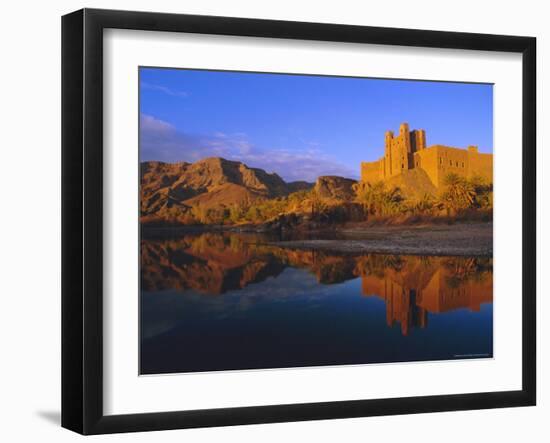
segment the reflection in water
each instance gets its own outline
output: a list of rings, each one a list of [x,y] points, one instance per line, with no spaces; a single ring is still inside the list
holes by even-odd
[[[380,362],[451,358],[462,355],[492,356],[492,258],[336,254],[324,251],[293,250],[269,244],[263,236],[222,233],[186,234],[172,239],[143,239],[141,244],[142,334],[142,372],[146,373]],[[366,324],[380,340],[357,338],[350,329],[367,328]],[[410,333],[413,328],[424,332],[422,338]],[[336,348],[328,351],[325,344]],[[228,348],[232,353],[223,357]]]
[[[427,327],[427,312],[434,314],[446,312],[461,308],[467,308],[473,311],[479,311],[481,304],[492,302],[492,259],[482,258],[447,257],[416,257],[378,256],[372,255],[359,258],[359,262],[364,266],[362,274],[362,294],[378,296],[386,302],[386,319],[389,327],[396,322],[401,324],[402,333],[406,336],[411,327]]]

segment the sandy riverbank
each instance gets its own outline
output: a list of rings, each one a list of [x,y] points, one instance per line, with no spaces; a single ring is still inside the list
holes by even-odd
[[[391,226],[345,229],[339,232],[345,235],[345,239],[329,240],[301,240],[273,242],[273,245],[298,249],[312,249],[346,253],[377,253],[401,255],[437,255],[460,256],[492,256],[493,250],[493,223],[465,223],[463,224],[419,226]]]

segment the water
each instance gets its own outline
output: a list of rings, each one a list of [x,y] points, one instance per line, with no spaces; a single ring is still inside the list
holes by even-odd
[[[445,257],[337,254],[323,251],[306,251],[283,248],[267,243],[270,239],[265,236],[223,233],[195,233],[163,238],[143,238],[141,244],[140,364],[142,374],[398,362],[493,357],[492,259],[471,257]]]

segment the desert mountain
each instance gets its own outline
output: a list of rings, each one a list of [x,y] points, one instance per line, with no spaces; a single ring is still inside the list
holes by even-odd
[[[279,175],[256,168],[251,168],[240,162],[227,160],[222,158],[208,158],[192,163],[167,163],[155,161],[144,162],[140,164],[141,196],[141,216],[146,220],[168,220],[193,207],[210,208],[224,207],[284,196],[302,189],[309,189],[313,185],[306,182],[298,182],[286,183]]]

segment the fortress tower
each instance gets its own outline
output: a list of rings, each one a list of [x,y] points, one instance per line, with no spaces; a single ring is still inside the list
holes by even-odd
[[[397,137],[393,131],[386,131],[385,138],[384,156],[377,161],[361,163],[361,180],[365,182],[374,182],[382,180],[387,180],[397,175],[405,174],[414,169],[421,169],[427,174],[433,185],[437,188],[441,186],[446,175],[452,172],[465,177],[470,177],[477,175],[485,178],[488,182],[492,182],[492,154],[480,154],[475,146],[469,146],[467,150],[443,145],[434,145],[427,148],[426,139],[426,132],[422,129],[410,130],[408,123],[401,123]]]
[[[408,123],[401,123],[399,130],[399,134],[396,138],[392,130],[385,133],[385,155],[380,161],[384,163],[383,168],[383,173],[384,177],[394,176],[414,167],[414,153],[426,148],[426,139],[424,130],[416,130],[410,131]]]

